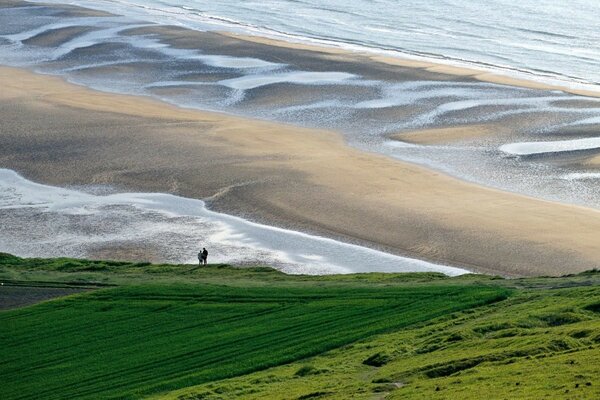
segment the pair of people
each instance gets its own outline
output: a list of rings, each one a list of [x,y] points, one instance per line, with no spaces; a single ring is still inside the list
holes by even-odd
[[[205,247],[204,249],[200,252],[198,254],[199,265],[206,265],[207,263],[208,252]]]

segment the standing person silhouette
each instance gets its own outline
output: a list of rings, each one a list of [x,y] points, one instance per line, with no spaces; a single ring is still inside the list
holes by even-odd
[[[204,253],[200,252],[197,254],[199,265],[200,266],[201,266],[203,262],[203,254]]]
[[[207,265],[208,250],[207,252],[206,248],[203,248],[203,250],[201,254],[202,258],[202,261],[204,265]]]

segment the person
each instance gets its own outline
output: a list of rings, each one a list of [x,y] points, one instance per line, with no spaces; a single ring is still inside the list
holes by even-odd
[[[199,252],[197,256],[198,256],[199,267],[200,265],[201,267],[203,260],[203,253],[201,252]]]
[[[201,254],[203,263],[205,265],[207,265],[208,250],[207,252],[206,248],[203,248],[203,250]]]

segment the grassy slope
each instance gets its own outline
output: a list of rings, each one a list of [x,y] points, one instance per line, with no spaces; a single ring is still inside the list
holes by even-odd
[[[438,274],[369,274],[328,277],[289,276],[264,268],[240,270],[219,265],[200,270],[192,266],[172,266],[68,260],[24,260],[0,255],[0,281],[46,282],[56,286],[94,282],[122,285],[116,288],[89,293],[0,314],[0,344],[3,361],[0,376],[9,383],[2,398],[98,396],[160,393],[157,397],[186,399],[413,398],[589,398],[600,397],[596,376],[600,376],[600,274],[591,274],[562,278],[541,278],[510,281],[479,276],[444,278]],[[509,292],[508,300],[475,308],[470,307]],[[184,387],[167,394],[163,390]],[[375,366],[362,364],[368,358]]]
[[[225,399],[232,398],[255,399],[478,399],[595,399],[600,398],[600,316],[585,307],[591,304],[600,304],[600,288],[596,286],[550,290],[521,290],[503,302],[455,313],[421,325],[366,339],[319,356],[237,378],[207,384],[174,392],[160,398],[170,399]],[[380,360],[384,364],[378,367],[362,364],[368,358]]]
[[[404,287],[394,286],[386,287],[323,281],[318,286],[307,281],[293,286],[272,284],[261,287],[235,287],[211,284],[154,283],[110,288],[47,302],[31,307],[0,313],[0,375],[8,384],[3,387],[3,398],[26,399],[136,397],[239,375],[315,355],[377,333],[393,330],[445,314],[506,298],[508,289],[471,285],[466,287],[437,285]],[[54,270],[77,269],[77,262],[57,261],[49,267]],[[82,269],[101,270],[97,265],[85,263]],[[258,269],[255,278],[272,272]]]

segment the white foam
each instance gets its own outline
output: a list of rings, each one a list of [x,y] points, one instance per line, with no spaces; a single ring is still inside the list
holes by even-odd
[[[415,104],[424,100],[443,98],[482,99],[493,97],[507,96],[506,88],[494,87],[484,83],[471,85],[467,87],[461,87],[467,85],[459,83],[443,83],[432,81],[428,81],[418,85],[408,85],[412,82],[383,86],[383,96],[379,98],[375,99],[358,102],[353,107],[358,109],[363,108],[372,109],[392,107]]]
[[[37,184],[27,180],[10,170],[0,169],[0,224],[2,228],[0,239],[0,250],[24,256],[64,256],[85,257],[100,248],[129,246],[158,254],[162,261],[195,263],[195,254],[200,245],[209,248],[211,262],[245,263],[261,263],[273,265],[288,273],[320,274],[360,272],[389,272],[434,271],[451,275],[466,274],[466,270],[394,255],[313,235],[254,223],[240,218],[207,210],[203,201],[156,193],[121,193],[106,195],[96,195],[79,191]]]
[[[198,57],[206,64],[214,67],[223,68],[247,69],[254,68],[269,69],[282,67],[286,64],[275,63],[269,62],[258,58],[240,57],[213,55],[204,55]]]
[[[565,124],[562,126],[568,126],[587,125],[591,125],[600,124],[600,117],[596,116],[597,117],[593,117],[575,121],[571,123]],[[595,111],[598,112],[597,108]]]
[[[531,155],[547,153],[565,152],[574,151],[595,149],[600,147],[600,137],[590,138],[557,141],[537,142],[526,142],[505,144],[499,148],[504,153],[523,156],[524,155]]]
[[[356,75],[343,72],[319,72],[297,71],[290,71],[292,72],[249,75],[220,81],[219,84],[234,89],[245,90],[257,88],[263,86],[279,83],[288,83],[308,85],[325,84],[339,84],[344,83],[349,80],[356,77]]]
[[[55,60],[68,54],[76,50],[88,47],[105,42],[119,42],[130,43],[130,39],[119,35],[123,31],[130,29],[148,26],[148,24],[145,23],[141,24],[126,24],[97,30],[86,33],[76,37],[60,45],[54,50],[50,52],[51,58]],[[157,43],[156,48],[161,47]]]
[[[168,80],[162,81],[154,82],[145,86],[146,89],[159,88],[181,87],[200,86],[206,86],[212,84],[207,82],[190,81],[178,80]]]
[[[273,111],[275,115],[276,114],[280,114],[297,113],[311,110],[336,108],[347,107],[347,103],[342,102],[338,100],[324,100],[310,103],[291,106],[279,108]]]
[[[559,178],[570,181],[589,180],[595,180],[600,179],[600,172],[578,172],[574,173],[571,173],[563,175]]]

